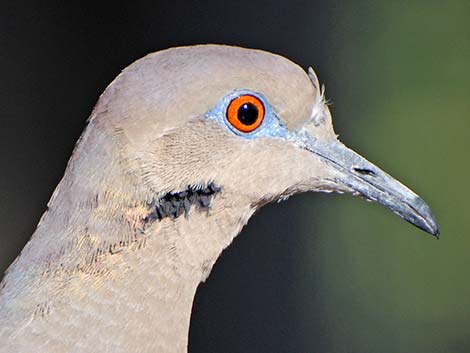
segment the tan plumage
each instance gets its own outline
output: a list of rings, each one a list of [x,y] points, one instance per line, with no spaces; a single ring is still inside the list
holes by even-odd
[[[222,250],[229,245],[255,210],[267,202],[307,190],[353,192],[383,203],[401,216],[432,233],[438,233],[437,225],[426,205],[410,191],[339,144],[332,128],[331,117],[312,69],[310,76],[298,66],[282,57],[261,51],[214,45],[170,49],[148,55],[125,69],[108,87],[100,98],[68,164],[64,177],[56,189],[34,234],[17,259],[10,267],[2,283],[0,321],[1,352],[186,352],[192,301],[198,284],[206,278]],[[289,135],[283,137],[246,138],[235,133],[207,114],[226,96],[238,88],[262,94]],[[221,189],[209,197],[210,208],[191,206],[188,214],[175,217],[155,216],[154,208],[168,195],[213,185]],[[391,191],[385,196],[347,182],[345,176],[354,173],[354,184],[366,178],[368,171]],[[337,148],[341,168],[330,161]],[[344,169],[345,163],[355,163]]]

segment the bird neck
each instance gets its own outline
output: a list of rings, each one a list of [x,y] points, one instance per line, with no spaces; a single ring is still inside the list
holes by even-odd
[[[0,338],[4,343],[5,352],[28,351],[43,352],[96,351],[184,353],[187,348],[192,302],[199,283],[206,278],[219,255],[246,223],[252,211],[248,203],[226,198],[223,191],[214,195],[200,207],[190,207],[187,213],[178,211],[176,215],[155,214],[155,199],[148,190],[141,190],[132,180],[121,177],[119,185],[92,177],[86,184],[75,179],[72,165],[57,188],[33,236],[4,278],[0,295]],[[233,210],[232,205],[248,205]]]
[[[103,254],[97,262],[75,270],[66,262],[62,262],[63,271],[54,265],[49,266],[49,270],[27,271],[27,278],[7,280],[1,296],[2,310],[0,317],[0,339],[4,344],[0,352],[90,352],[95,351],[184,353],[187,347],[192,302],[201,277],[187,265],[175,262],[170,253],[159,251],[161,244],[150,238],[158,234],[151,234],[144,243],[112,253]],[[12,272],[16,278],[23,267],[13,266]],[[168,237],[170,232],[162,231],[159,236]],[[40,263],[34,266],[44,270],[44,264]],[[17,263],[22,265],[21,257]]]

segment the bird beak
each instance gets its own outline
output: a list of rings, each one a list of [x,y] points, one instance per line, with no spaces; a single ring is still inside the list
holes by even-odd
[[[438,238],[440,233],[439,226],[429,206],[417,195],[398,181],[361,156],[338,141],[325,142],[314,139],[305,134],[300,140],[300,146],[317,155],[335,171],[332,182],[342,191],[349,192],[369,200],[378,202],[408,222]]]

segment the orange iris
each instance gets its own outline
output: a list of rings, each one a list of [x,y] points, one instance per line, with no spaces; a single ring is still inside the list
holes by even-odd
[[[242,132],[247,133],[252,132],[260,126],[264,118],[265,113],[265,109],[261,100],[255,96],[246,94],[247,95],[242,95],[232,100],[229,105],[226,113],[227,119],[233,127]]]

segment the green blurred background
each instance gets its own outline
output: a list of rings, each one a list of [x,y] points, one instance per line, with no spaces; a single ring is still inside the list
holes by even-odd
[[[469,98],[470,26],[470,1],[284,1],[190,2],[178,1],[143,1],[107,6],[103,4],[19,2],[0,4],[0,157],[2,172],[0,176],[0,262],[2,271],[11,263],[29,237],[65,167],[69,155],[99,94],[123,67],[147,53],[171,46],[210,42],[233,44],[264,49],[283,54],[305,67],[313,65],[324,84],[340,139],[416,191],[430,204],[442,228],[439,242],[377,205],[346,195],[309,194],[296,196],[283,203],[265,206],[251,221],[217,263],[209,279],[199,289],[194,303],[189,352],[200,352],[470,352],[470,221],[467,215],[470,192],[468,186],[470,139]]]

